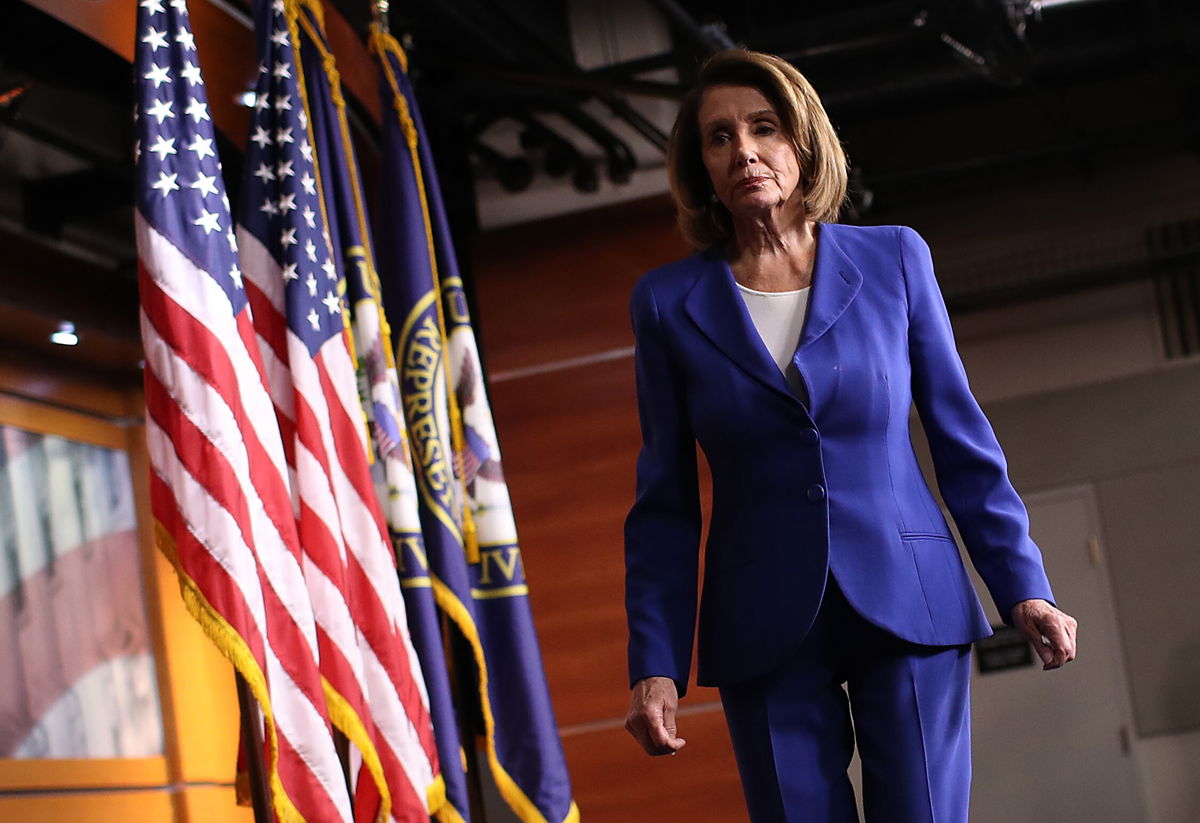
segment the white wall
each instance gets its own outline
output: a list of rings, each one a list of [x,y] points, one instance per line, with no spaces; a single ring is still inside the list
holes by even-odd
[[[1138,282],[1023,305],[963,314],[954,319],[960,348],[976,394],[985,406],[1006,451],[1015,483],[1024,494],[1083,483],[1095,488],[1110,571],[1135,720],[1132,754],[1137,759],[1148,823],[1195,823],[1200,820],[1200,611],[1193,608],[1200,579],[1200,359],[1168,362],[1163,357],[1150,283]],[[1087,654],[1087,625],[1081,628],[1081,654]]]

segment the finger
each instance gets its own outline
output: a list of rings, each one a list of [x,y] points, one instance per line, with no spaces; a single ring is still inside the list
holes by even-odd
[[[657,754],[659,747],[652,741],[645,716],[640,714],[631,714],[627,720],[626,725],[627,729],[644,751],[651,755]]]
[[[644,750],[649,754],[656,756],[674,753],[676,747],[670,746],[670,738],[662,720],[662,706],[657,704],[651,704],[644,707],[631,718],[632,726],[630,730]]]
[[[664,707],[660,704],[652,707],[648,718],[650,739],[654,745],[660,752],[673,751],[672,743],[675,739],[674,730],[674,723],[669,730],[664,719]]]
[[[1032,646],[1042,663],[1044,668],[1050,668],[1053,661],[1053,651],[1048,645],[1041,629],[1033,617],[1022,614],[1018,626]]]
[[[1067,662],[1074,654],[1074,641],[1070,636],[1064,622],[1060,620],[1048,620],[1042,629],[1047,642],[1047,647],[1050,652],[1050,662],[1046,663],[1046,668],[1058,668]]]
[[[667,744],[671,747],[672,751],[677,751],[685,745],[686,741],[678,735],[676,715],[676,706],[668,702],[664,707],[663,714],[663,726],[669,737]]]

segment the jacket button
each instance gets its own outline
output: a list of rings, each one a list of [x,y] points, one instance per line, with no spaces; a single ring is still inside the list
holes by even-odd
[[[809,501],[813,503],[818,503],[825,499],[826,495],[826,489],[820,484],[813,484],[808,488],[806,493]]]
[[[813,428],[806,428],[801,432],[800,437],[801,443],[806,446],[811,446],[816,445],[819,441],[819,434],[817,430]]]

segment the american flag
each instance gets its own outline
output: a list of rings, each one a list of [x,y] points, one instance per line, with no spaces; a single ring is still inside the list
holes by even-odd
[[[245,290],[202,77],[184,0],[140,0],[136,36],[137,118],[138,122],[136,212],[142,332],[146,355],[145,382],[152,505],[160,546],[176,566],[185,603],[207,633],[247,681],[262,708],[273,809],[280,821],[350,821],[350,802],[333,742],[318,663],[318,636],[303,574],[283,444],[274,413]]]
[[[259,0],[255,6],[260,62],[238,236],[254,324],[267,365],[272,400],[283,434],[304,558],[304,571],[316,613],[322,672],[331,685],[332,719],[355,745],[363,763],[356,776],[356,815],[390,813],[400,821],[428,821],[430,790],[437,785],[437,759],[422,672],[407,633],[405,611],[387,529],[370,474],[365,424],[346,327],[344,281],[330,243],[317,170],[304,81],[297,50],[299,3]]]

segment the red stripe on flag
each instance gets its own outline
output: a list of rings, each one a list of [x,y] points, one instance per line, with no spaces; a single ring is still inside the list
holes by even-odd
[[[303,663],[312,657],[307,641],[274,588],[274,582],[267,578],[258,560],[258,552],[249,523],[249,514],[243,490],[226,458],[175,405],[151,370],[147,368],[145,375],[147,408],[151,417],[175,445],[179,462],[233,518],[238,525],[247,547],[254,554],[266,612],[268,641],[276,651],[281,664],[309,701],[317,705],[323,705],[324,696],[315,681],[315,668],[304,667]]]
[[[232,412],[248,452],[252,482],[270,519],[283,538],[288,536],[293,515],[290,504],[290,492],[260,440],[256,429],[247,416],[237,389],[239,382],[236,371],[224,347],[211,330],[161,290],[140,264],[139,279],[143,309],[159,336],[221,397]],[[263,372],[261,360],[254,348],[247,347],[247,351],[260,376]],[[284,539],[294,557],[299,555],[298,548]]]
[[[421,747],[432,762],[436,762],[436,747],[429,713],[415,684],[415,678],[421,675],[411,670],[408,655],[401,652],[403,643],[375,586],[352,552],[348,552],[347,581],[355,608],[357,622],[396,689],[409,721],[417,732]],[[329,412],[328,419],[339,462],[365,509],[372,517],[378,532],[378,543],[373,546],[364,546],[359,550],[381,552],[389,559],[388,572],[395,572],[395,558],[366,460],[366,456],[353,421],[348,418],[332,384],[321,354],[314,358]]]
[[[275,354],[282,363],[289,363],[286,319],[276,309],[267,295],[250,278],[244,282],[247,297],[249,301],[255,329],[263,341]]]
[[[180,505],[170,487],[157,472],[151,471],[151,507],[154,516],[171,535],[175,542],[176,559],[185,574],[194,582],[212,606],[242,637],[260,667],[265,669],[265,654],[263,640],[251,610],[225,568],[218,563],[208,548],[197,540],[182,517]]]
[[[286,792],[299,808],[304,809],[308,814],[307,820],[313,823],[320,821],[337,821],[343,819],[338,808],[320,784],[312,780],[304,770],[298,769],[289,775],[285,775],[281,769],[280,776]],[[297,750],[291,741],[283,732],[277,734],[278,740],[280,764],[287,762],[305,764],[305,754]]]

